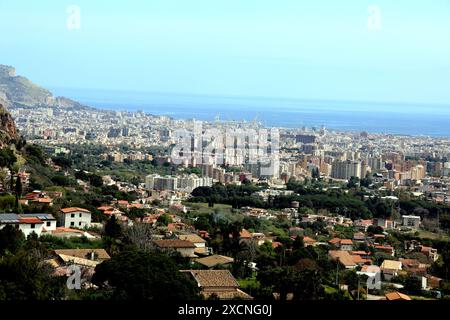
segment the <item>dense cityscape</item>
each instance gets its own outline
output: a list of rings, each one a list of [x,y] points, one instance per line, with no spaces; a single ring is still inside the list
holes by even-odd
[[[79,300],[151,300],[232,299],[255,300],[426,300],[447,299],[450,295],[448,272],[450,253],[448,246],[450,227],[450,139],[445,137],[410,136],[330,130],[323,126],[312,128],[264,128],[259,122],[175,120],[169,117],[136,112],[109,111],[85,107],[67,99],[20,95],[10,89],[10,81],[17,76],[7,67],[3,78],[2,125],[0,220],[0,299]],[[26,283],[16,279],[29,279],[33,273],[33,280]],[[141,272],[151,267],[152,273]],[[165,290],[169,285],[177,290]]]

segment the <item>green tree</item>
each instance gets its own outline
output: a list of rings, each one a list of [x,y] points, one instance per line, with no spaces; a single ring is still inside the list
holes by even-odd
[[[104,229],[105,233],[105,236],[114,239],[120,238],[122,235],[122,228],[117,219],[113,214],[110,219],[106,222]]]
[[[61,300],[65,295],[65,278],[51,276],[54,270],[49,264],[43,263],[37,256],[22,251],[15,255],[3,257],[0,261],[0,300],[9,300],[13,301],[22,300],[28,301],[35,300]]]
[[[315,179],[319,179],[320,177],[320,172],[318,168],[314,168],[312,171],[312,178]]]
[[[354,188],[358,186],[360,181],[359,182],[359,178],[357,177],[352,176],[349,180],[347,186],[350,189]]]
[[[22,231],[17,229],[11,225],[6,225],[4,228],[0,229],[0,256],[7,252],[12,253],[16,253],[24,245],[25,241],[25,237]]]
[[[409,276],[405,279],[404,283],[404,287],[403,290],[408,294],[416,295],[421,293],[422,289],[421,284],[421,282],[418,277],[414,276]]]
[[[10,187],[11,193],[14,189],[14,181],[13,177],[14,173],[13,167],[17,160],[17,158],[15,154],[14,155],[14,151],[8,148],[2,148],[0,151],[0,167],[5,167],[9,169],[11,177],[10,180]]]
[[[23,190],[22,185],[21,178],[18,176],[17,175],[16,182],[15,190],[16,204],[16,208],[19,208],[19,200],[22,195]]]
[[[141,218],[145,217],[146,213],[146,210],[134,207],[133,207],[128,211],[127,216],[127,217],[133,220],[137,218]]]
[[[66,170],[70,168],[71,167],[73,163],[72,159],[67,157],[68,156],[60,155],[56,157],[53,157],[52,159],[53,163],[58,166]]]
[[[297,236],[294,241],[292,246],[294,250],[303,249],[304,247],[304,242],[303,237],[299,236]]]
[[[322,279],[320,275],[318,270],[305,269],[301,271],[294,274],[293,279],[293,288],[294,300],[318,300],[324,296],[324,289],[322,285]]]
[[[46,158],[44,152],[40,146],[36,145],[31,145],[27,144],[25,148],[27,159],[32,162],[39,164],[43,166],[46,166]]]
[[[158,218],[157,223],[160,225],[166,226],[173,221],[170,215],[166,214],[163,214]]]
[[[90,176],[89,179],[90,184],[95,187],[102,187],[103,185],[103,180],[101,176],[94,174]]]
[[[175,260],[164,253],[157,251],[148,252],[136,250],[131,250],[122,252],[97,266],[92,280],[100,289],[108,292],[111,299],[139,301],[146,300],[171,301],[191,300],[199,297],[199,289],[196,282],[180,271],[180,267]]]
[[[269,268],[258,273],[257,278],[260,282],[262,286],[266,287],[274,292],[279,294],[279,298],[282,302],[287,300],[287,295],[293,291],[294,277],[294,269],[290,267],[276,267],[274,268]]]

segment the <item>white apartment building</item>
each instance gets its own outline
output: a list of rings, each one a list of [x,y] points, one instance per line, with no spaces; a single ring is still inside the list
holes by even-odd
[[[368,166],[371,167],[372,171],[377,171],[385,168],[385,164],[381,156],[377,157],[369,157],[367,160]]]
[[[403,215],[402,218],[402,225],[408,227],[410,227],[414,229],[419,229],[420,223],[421,221],[421,217],[419,216],[407,215]]]
[[[349,160],[343,161],[338,160],[332,163],[332,172],[331,174],[332,178],[339,179],[343,179],[348,180],[352,177],[356,177],[361,178],[362,167],[360,161],[353,161]]]
[[[192,192],[195,188],[203,186],[212,186],[213,180],[211,177],[199,177],[194,174],[189,175],[173,176],[161,176],[156,174],[152,174],[147,176],[145,180],[145,185],[147,190],[160,190],[179,191]]]

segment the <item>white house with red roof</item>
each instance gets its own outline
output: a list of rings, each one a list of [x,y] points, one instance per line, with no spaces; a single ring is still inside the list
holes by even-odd
[[[55,230],[56,230],[57,225],[57,221],[55,217],[51,214],[41,213],[32,213],[30,214],[20,214],[20,217],[25,218],[36,218],[42,221],[43,222],[42,227],[40,232],[51,232]]]
[[[77,228],[82,229],[90,226],[91,222],[91,212],[87,209],[76,207],[71,207],[69,208],[65,208],[61,209],[60,220],[60,225],[66,228]]]
[[[56,227],[56,219],[52,215],[48,214],[25,214],[21,215],[12,213],[7,213],[3,214],[0,214],[0,229],[4,228],[7,225],[11,225],[17,229],[23,232],[26,237],[34,232],[39,236],[46,231],[46,226],[50,229],[54,230]]]

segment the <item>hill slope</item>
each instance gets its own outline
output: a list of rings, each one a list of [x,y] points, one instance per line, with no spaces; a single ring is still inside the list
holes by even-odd
[[[16,71],[13,67],[0,64],[0,100],[7,101],[4,105],[6,107],[23,106],[34,107],[39,106],[73,108],[86,108],[86,107],[75,101],[62,97],[54,97],[50,91],[35,84],[28,79],[24,77],[16,75]]]

